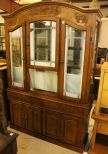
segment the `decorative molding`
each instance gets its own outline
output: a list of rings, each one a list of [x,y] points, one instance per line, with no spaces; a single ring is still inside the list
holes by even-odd
[[[89,21],[88,20],[85,16],[77,15],[75,16],[77,23],[81,24],[85,24]]]
[[[43,15],[43,11],[45,15],[46,13],[50,15],[50,14],[57,15],[55,14],[59,14],[60,11],[57,6],[53,6],[53,8],[51,11],[50,6],[49,7],[48,5],[46,10],[46,6],[40,6],[42,7],[38,7],[31,10],[29,14],[30,16],[37,15],[41,15],[41,11]]]

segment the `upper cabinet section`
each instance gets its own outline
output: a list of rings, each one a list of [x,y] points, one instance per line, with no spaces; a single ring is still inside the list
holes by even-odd
[[[56,18],[60,18],[65,19],[71,21],[75,24],[81,26],[92,26],[93,20],[97,19],[101,19],[99,18],[103,16],[102,15],[100,11],[96,9],[86,9],[80,8],[70,4],[70,3],[52,2],[48,2],[48,1],[46,2],[42,2],[36,3],[29,5],[23,7],[9,15],[4,17],[6,19],[5,21],[8,25],[13,26],[19,22],[30,21],[30,20],[35,22],[36,18],[37,18],[38,22],[39,21],[44,19],[44,21],[48,21],[47,19]],[[46,17],[46,20],[45,19]]]
[[[8,63],[8,75],[9,87],[24,90],[31,93],[49,95],[49,97],[53,96],[77,102],[86,102],[89,97],[90,89],[91,74],[93,60],[94,50],[96,31],[96,23],[100,21],[101,14],[99,10],[93,9],[82,9],[72,5],[68,3],[52,2],[41,2],[37,3],[23,7],[8,16],[4,17],[5,19],[6,35],[7,46],[6,47],[7,51]]]

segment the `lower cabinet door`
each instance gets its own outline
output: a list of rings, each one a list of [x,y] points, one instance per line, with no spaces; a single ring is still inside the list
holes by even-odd
[[[63,142],[73,145],[77,145],[77,135],[78,137],[79,124],[78,119],[71,116],[66,115],[62,115],[61,124],[61,138]]]
[[[15,102],[11,102],[11,120],[14,125],[22,127],[26,129],[40,133],[41,133],[41,108],[37,107],[33,107],[30,105],[25,103]]]
[[[59,139],[60,135],[60,130],[59,132],[60,128],[60,114],[54,111],[49,110],[45,109],[44,108],[43,115],[43,133],[44,135],[55,139]]]
[[[40,133],[41,133],[41,108],[37,107],[33,107],[29,106],[27,109],[27,126],[26,124],[27,129],[32,130],[30,131],[34,131]]]
[[[13,102],[10,107],[11,111],[11,121],[14,125],[18,126],[23,127],[23,114],[22,116],[23,112],[22,110],[23,108],[23,104],[15,102]]]

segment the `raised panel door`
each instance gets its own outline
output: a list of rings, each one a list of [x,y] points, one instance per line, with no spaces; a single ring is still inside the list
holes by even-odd
[[[12,120],[11,118],[13,124],[17,126],[22,126],[20,127],[24,126],[23,123],[23,117],[24,115],[22,111],[23,107],[23,105],[19,103],[13,103],[11,106],[11,116]],[[23,114],[23,115],[22,116],[22,114]]]
[[[77,143],[78,129],[79,125],[78,120],[77,118],[73,118],[72,116],[64,115],[62,117],[61,126],[62,140],[64,142],[69,144],[76,145]]]
[[[29,107],[27,110],[27,127],[26,125],[27,129],[28,129],[32,131],[34,131],[40,133],[41,133],[41,109],[38,107]]]
[[[56,112],[45,109],[43,112],[43,133],[44,135],[52,138],[59,139],[59,135],[60,125],[60,114]]]

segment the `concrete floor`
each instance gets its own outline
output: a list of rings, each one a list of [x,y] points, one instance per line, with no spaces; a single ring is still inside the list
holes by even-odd
[[[19,134],[18,138],[17,139],[18,153],[16,154],[80,154],[76,152],[62,147],[56,145],[42,140],[31,136],[21,132],[14,130],[9,128],[9,130],[12,130],[10,131],[15,132]]]

